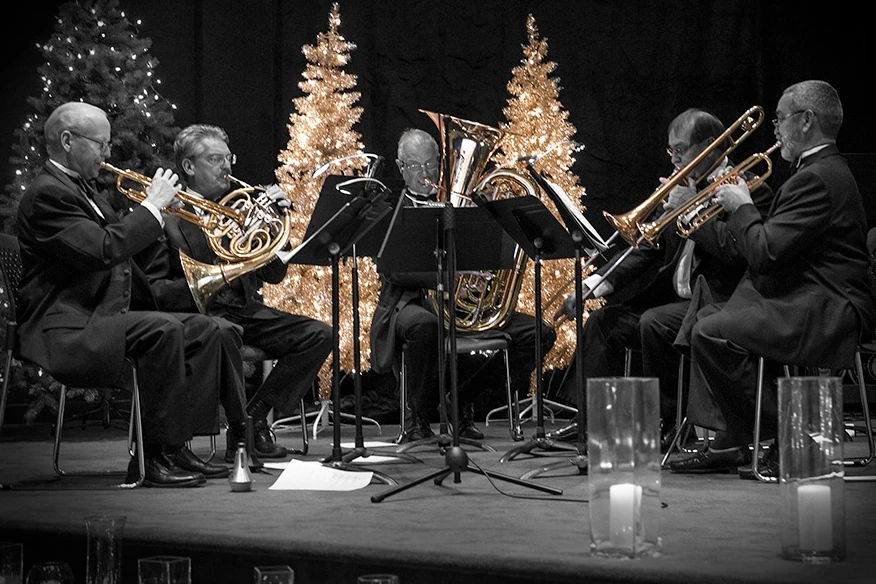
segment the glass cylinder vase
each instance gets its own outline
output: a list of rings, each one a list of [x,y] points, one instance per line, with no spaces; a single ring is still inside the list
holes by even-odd
[[[123,530],[126,520],[125,516],[100,515],[85,517],[87,535],[86,584],[119,584],[121,571]]]
[[[843,426],[842,381],[837,377],[788,377],[778,379],[780,495],[782,511],[781,531],[782,555],[787,559],[816,563],[842,560],[845,555],[844,505]]]
[[[597,555],[629,558],[658,555],[661,547],[660,522],[661,498],[661,476],[659,398],[659,380],[652,378],[615,377],[589,379],[587,385],[587,419],[591,552]]]

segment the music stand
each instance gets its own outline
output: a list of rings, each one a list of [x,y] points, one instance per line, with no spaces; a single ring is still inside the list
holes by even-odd
[[[587,444],[585,432],[583,356],[583,270],[599,256],[609,249],[613,239],[617,236],[617,231],[605,242],[597,232],[587,221],[562,189],[547,180],[533,168],[534,161],[528,161],[528,167],[531,175],[554,203],[560,216],[573,241],[575,265],[574,270],[575,291],[576,369],[575,373],[576,387],[576,456],[568,461],[577,468],[577,474],[588,474]],[[548,464],[521,475],[521,479],[529,479],[560,465],[565,465],[565,462]],[[587,252],[588,259],[585,265],[581,264],[582,252]]]
[[[470,467],[467,453],[460,447],[456,353],[456,336],[454,299],[456,271],[459,263],[467,270],[501,269],[513,266],[513,247],[501,231],[497,232],[490,217],[475,207],[455,209],[449,203],[440,209],[402,209],[402,215],[424,219],[424,225],[430,225],[437,230],[435,240],[440,242],[434,255],[438,258],[439,272],[443,268],[443,284],[451,304],[447,326],[448,330],[448,343],[441,342],[439,355],[446,352],[450,361],[449,365],[452,425],[452,445],[445,450],[445,466],[404,485],[397,486],[385,492],[371,497],[372,503],[378,503],[393,495],[432,479],[439,486],[448,475],[453,474],[455,483],[460,483],[462,472],[467,471],[556,495],[562,494],[561,490],[476,467]],[[407,263],[422,247],[397,245],[385,246],[378,259],[391,271],[416,271]],[[406,230],[404,220],[396,223],[387,237],[393,236],[406,243],[410,229]],[[502,240],[504,245],[494,246],[478,245],[485,239],[485,230],[490,230]],[[439,330],[443,330],[444,311],[441,301],[444,291],[439,284]],[[463,252],[460,260],[457,254],[456,238],[458,229],[464,241],[473,243],[459,247]],[[447,260],[441,267],[441,256]],[[423,227],[416,232],[422,237]],[[440,400],[444,401],[444,386]],[[394,255],[392,249],[401,251]],[[409,256],[404,252],[414,250]]]
[[[364,188],[366,183],[350,186],[345,193],[338,191],[347,183],[356,182],[349,176],[328,176],[325,181],[302,242],[287,260],[292,263],[331,266],[332,282],[332,372],[333,447],[331,456],[321,461],[325,465],[339,470],[360,471],[370,470],[361,466],[349,464],[356,458],[370,455],[364,447],[361,418],[361,384],[356,384],[356,447],[345,456],[341,449],[340,422],[339,275],[339,257],[350,256],[357,251],[356,244],[361,240],[366,252],[376,251],[376,243],[380,238],[366,237],[391,210],[380,191]],[[395,480],[378,471],[372,471],[375,478],[389,485],[397,484]],[[359,362],[354,364],[354,376],[359,374]],[[358,291],[354,289],[354,302],[358,301]],[[353,306],[354,323],[357,309]],[[354,343],[358,343],[358,333],[354,337]]]
[[[534,262],[534,279],[536,338],[536,433],[531,440],[510,450],[500,458],[500,462],[506,462],[523,453],[539,456],[533,450],[538,449],[546,451],[569,451],[575,447],[558,443],[546,435],[544,428],[543,367],[541,285],[541,265],[543,260],[575,257],[575,245],[571,236],[539,199],[530,195],[490,201],[480,194],[475,194],[472,199],[481,207],[487,210],[494,219],[517,243]]]

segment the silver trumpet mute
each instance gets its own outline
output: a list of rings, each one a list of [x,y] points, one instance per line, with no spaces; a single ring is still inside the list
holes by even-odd
[[[244,443],[239,443],[235,455],[234,466],[228,480],[231,488],[231,492],[246,492],[252,490],[253,478],[249,468],[249,458]]]

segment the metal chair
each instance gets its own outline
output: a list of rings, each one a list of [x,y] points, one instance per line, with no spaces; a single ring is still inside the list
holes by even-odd
[[[459,334],[456,339],[456,354],[494,353],[499,351],[503,353],[505,369],[506,391],[507,405],[490,412],[487,417],[494,412],[506,408],[510,413],[508,420],[511,437],[516,441],[522,440],[523,433],[520,427],[520,403],[516,394],[512,394],[510,378],[509,348],[510,344],[510,338],[507,334],[503,334],[489,337],[478,337]],[[406,414],[409,410],[407,399],[406,368],[406,345],[402,345],[401,354],[399,392],[399,433],[396,439],[396,443],[400,442],[406,430]]]
[[[16,312],[16,300],[22,271],[19,246],[16,237],[0,233],[0,295],[3,307],[6,311],[4,350],[6,358],[3,369],[2,385],[0,385],[0,432],[2,428],[7,403],[11,366],[13,358],[17,351],[15,345],[17,329]],[[113,488],[130,489],[142,485],[145,475],[145,463],[143,449],[141,412],[136,364],[129,361],[132,368],[133,384],[127,446],[129,455],[138,458],[139,476],[133,481],[127,481],[127,469],[123,470],[87,471],[66,471],[60,468],[60,448],[63,426],[67,392],[67,385],[62,383],[60,393],[53,451],[53,467],[58,476],[109,476],[119,474],[126,476],[122,482],[108,485],[104,484],[83,485],[83,488]]]
[[[849,458],[843,460],[843,465],[857,467],[869,465],[874,460],[874,438],[872,424],[870,417],[861,356],[862,352],[876,352],[876,343],[865,343],[858,346],[855,353],[855,368],[858,380],[859,396],[861,400],[869,451],[867,457]],[[758,364],[755,423],[753,439],[752,468],[755,477],[761,482],[777,482],[777,477],[764,477],[757,468],[760,454],[760,441],[764,367],[764,358],[759,356]],[[789,366],[784,366],[785,375],[790,377],[791,373]]]

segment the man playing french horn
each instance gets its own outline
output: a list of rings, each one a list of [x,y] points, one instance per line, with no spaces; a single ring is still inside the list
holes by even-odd
[[[657,247],[643,243],[624,257],[618,256],[585,279],[584,284],[594,297],[605,297],[608,305],[590,313],[584,325],[584,378],[623,375],[626,348],[641,350],[643,375],[659,378],[661,394],[661,416],[664,440],[671,439],[674,434],[680,349],[674,345],[694,297],[707,296],[706,300],[721,301],[729,297],[743,273],[745,264],[732,242],[715,230],[713,223],[706,223],[686,239],[680,236],[674,223],[656,239]],[[709,112],[699,109],[687,109],[669,124],[667,150],[674,168],[673,177],[687,168],[687,175],[666,195],[660,194],[664,216],[694,197],[706,184],[732,167],[727,156],[730,140],[715,141],[727,132],[720,120]],[[758,209],[765,214],[772,198],[772,191],[765,184],[751,194]],[[555,316],[574,316],[574,295],[569,295]],[[576,402],[575,383],[565,383],[560,396],[572,403]],[[710,152],[698,163],[690,165],[709,148]]]
[[[220,289],[212,299],[201,301],[209,315],[217,317],[217,321],[242,329],[242,342],[260,349],[277,362],[245,405],[246,414],[252,416],[254,423],[255,453],[262,458],[281,458],[287,456],[287,449],[275,443],[266,419],[272,408],[280,412],[291,412],[306,392],[310,390],[323,363],[331,350],[331,326],[308,317],[286,313],[263,304],[257,294],[263,282],[278,283],[285,277],[286,265],[274,252],[270,257],[255,264],[262,267],[236,277]],[[228,195],[231,188],[230,171],[237,158],[229,150],[227,132],[216,126],[196,124],[181,130],[174,143],[175,164],[188,193],[215,202]],[[198,306],[189,288],[180,258],[181,254],[205,265],[223,264],[210,244],[204,230],[196,223],[180,220],[178,216],[165,214],[167,261],[161,266],[156,262],[148,274],[160,307],[166,310],[197,312]],[[231,392],[222,399],[228,421],[226,462],[233,462],[237,443],[244,439],[245,427],[238,423],[243,412],[244,398],[242,361],[237,361],[223,376],[239,379],[240,391],[235,395]],[[271,201],[270,205],[277,211],[291,204],[278,186],[254,188]],[[199,209],[187,209],[197,214]]]

